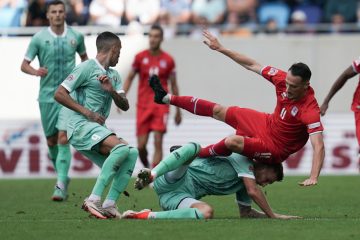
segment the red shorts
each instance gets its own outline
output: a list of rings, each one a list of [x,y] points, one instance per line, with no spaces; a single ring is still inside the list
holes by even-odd
[[[358,145],[360,146],[360,111],[356,111],[354,112],[355,118],[356,134],[356,135],[358,141]]]
[[[233,106],[228,108],[225,119],[226,123],[236,129],[236,135],[243,136],[244,138],[244,148],[242,154],[250,158],[258,160],[262,162],[271,163],[279,163],[285,160],[289,155],[281,151],[281,147],[275,145],[271,140],[268,133],[267,121],[268,121],[269,114],[257,111],[250,109]]]
[[[168,118],[168,108],[164,108],[166,107],[159,105],[161,106],[149,107],[142,107],[138,106],[137,109],[137,114],[136,135],[139,136],[147,134],[151,132],[152,131],[157,131],[165,133],[166,131],[167,122]]]

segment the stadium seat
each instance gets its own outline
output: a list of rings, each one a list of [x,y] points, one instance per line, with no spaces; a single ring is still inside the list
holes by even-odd
[[[280,3],[266,3],[260,6],[258,10],[258,16],[260,24],[265,24],[268,20],[272,19],[276,21],[279,29],[281,29],[285,28],[288,24],[289,19],[290,15],[290,9],[286,4],[282,3],[278,2]]]
[[[18,5],[14,8],[9,7],[7,6],[0,8],[0,28],[13,27],[17,27],[21,25],[21,19],[24,9],[26,6],[26,1],[19,1]]]
[[[300,10],[304,12],[307,18],[306,17],[306,22],[310,24],[315,24],[320,22],[322,17],[322,12],[321,8],[315,5],[302,5],[295,8],[294,11],[299,10]]]

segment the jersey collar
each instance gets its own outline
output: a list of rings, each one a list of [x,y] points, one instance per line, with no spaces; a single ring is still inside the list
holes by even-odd
[[[94,60],[99,67],[105,72],[106,72],[106,70],[99,62],[95,57]]]
[[[67,30],[68,28],[66,23],[64,23],[64,31],[61,35],[57,35],[57,34],[53,32],[50,26],[49,25],[48,30],[52,36],[56,38],[57,37],[65,37],[67,33]]]

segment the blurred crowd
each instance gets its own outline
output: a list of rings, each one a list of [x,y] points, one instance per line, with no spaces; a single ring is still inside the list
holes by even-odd
[[[166,30],[166,35],[187,34],[196,34],[197,26],[212,28],[216,29],[223,34],[234,35],[245,35],[260,32],[271,34],[280,32],[295,33],[306,33],[321,32],[325,33],[338,32],[356,32],[360,31],[360,0],[64,0],[67,11],[67,24],[85,26],[128,26],[134,29],[156,23],[161,24]],[[24,26],[44,26],[48,24],[46,17],[46,3],[50,0],[0,0],[0,28]]]

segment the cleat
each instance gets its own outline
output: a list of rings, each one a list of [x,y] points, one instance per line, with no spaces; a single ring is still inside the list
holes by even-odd
[[[166,104],[161,100],[168,94],[163,88],[157,75],[151,75],[149,79],[149,84],[152,89],[153,90],[155,95],[154,97],[154,101],[159,104]]]
[[[55,188],[54,192],[51,198],[54,201],[63,201],[67,199],[68,195],[66,191],[67,190],[63,190],[56,185]]]
[[[111,206],[103,208],[103,212],[105,217],[110,218],[121,219],[122,215],[118,210],[117,206],[115,205],[113,206]]]
[[[137,176],[137,178],[135,182],[134,187],[139,190],[140,190],[149,185],[153,180],[151,174],[151,170],[147,168],[144,168],[140,170]]]
[[[171,146],[170,149],[170,153],[182,147],[181,145],[173,145],[175,146]]]
[[[84,210],[88,212],[92,215],[96,217],[96,218],[103,219],[107,219],[107,218],[104,213],[104,209],[102,207],[101,201],[91,201],[86,198],[83,203],[82,208]]]
[[[123,213],[122,218],[129,219],[149,219],[149,215],[151,212],[151,210],[149,209],[145,209],[139,212],[133,211],[134,210],[129,210]]]

